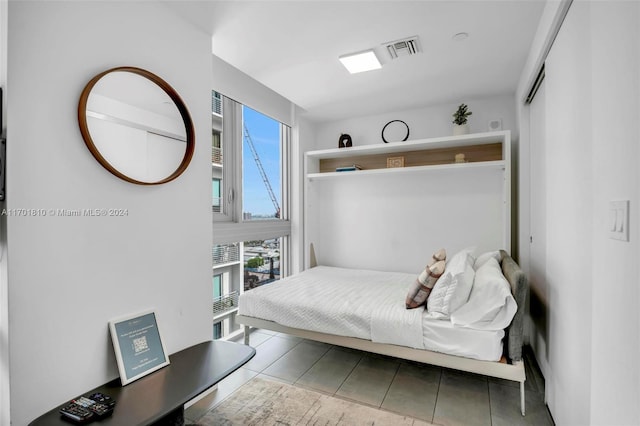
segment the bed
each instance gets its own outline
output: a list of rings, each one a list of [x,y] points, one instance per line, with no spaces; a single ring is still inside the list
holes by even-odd
[[[452,321],[433,318],[424,307],[420,309],[405,309],[404,302],[408,284],[415,280],[414,274],[352,269],[316,265],[300,273],[271,284],[254,289],[241,295],[236,321],[244,326],[244,342],[248,345],[250,327],[272,330],[326,343],[519,382],[521,411],[525,415],[524,384],[526,378],[522,355],[523,317],[528,283],[521,269],[505,251],[499,251],[499,267],[517,306],[505,329],[476,329],[454,325]]]

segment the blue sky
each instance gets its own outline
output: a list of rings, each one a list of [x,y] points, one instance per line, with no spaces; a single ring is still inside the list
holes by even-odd
[[[280,123],[275,120],[243,105],[243,118],[261,162],[270,183],[279,205],[281,206],[280,157]],[[273,215],[275,210],[266,187],[262,179],[248,144],[243,137],[243,211],[258,215]]]

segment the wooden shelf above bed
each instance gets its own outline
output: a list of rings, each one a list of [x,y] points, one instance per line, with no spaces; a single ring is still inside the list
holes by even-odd
[[[495,161],[471,162],[456,164],[440,164],[413,166],[409,166],[394,168],[369,168],[352,172],[328,172],[310,173],[306,176],[309,180],[328,179],[338,178],[338,179],[379,174],[386,174],[390,173],[394,174],[405,173],[432,172],[447,170],[458,170],[462,171],[466,170],[489,169],[497,169],[504,170],[505,166],[505,162],[501,160]]]
[[[480,167],[505,168],[505,153],[509,152],[504,142],[509,140],[508,132],[501,131],[451,137],[426,139],[385,144],[367,145],[348,148],[311,151],[305,154],[307,161],[307,178],[312,179],[343,176],[356,174],[401,173],[412,171],[440,170],[474,168]],[[336,172],[336,168],[354,165],[360,166],[361,170],[346,172]],[[400,157],[403,167],[387,167],[388,160]],[[455,162],[457,154],[464,154],[464,162]]]

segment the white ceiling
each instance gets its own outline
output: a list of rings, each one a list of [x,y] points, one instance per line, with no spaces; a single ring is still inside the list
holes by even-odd
[[[221,1],[177,2],[170,5],[174,10],[212,35],[212,49],[214,54],[303,108],[307,117],[315,121],[325,121],[361,115],[375,114],[450,102],[463,102],[467,99],[514,93],[544,6],[545,0],[395,1],[321,1],[315,0],[264,1]],[[350,75],[338,60],[338,56],[374,47],[383,63],[383,69]],[[419,35],[422,53],[391,60],[382,43]],[[451,38],[459,32],[466,32],[470,35],[465,41],[456,41]]]

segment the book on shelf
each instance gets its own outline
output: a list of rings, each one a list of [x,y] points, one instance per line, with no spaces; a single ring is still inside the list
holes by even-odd
[[[362,168],[358,165],[355,164],[351,165],[338,167],[336,168],[336,172],[354,171],[358,170],[362,170]]]

